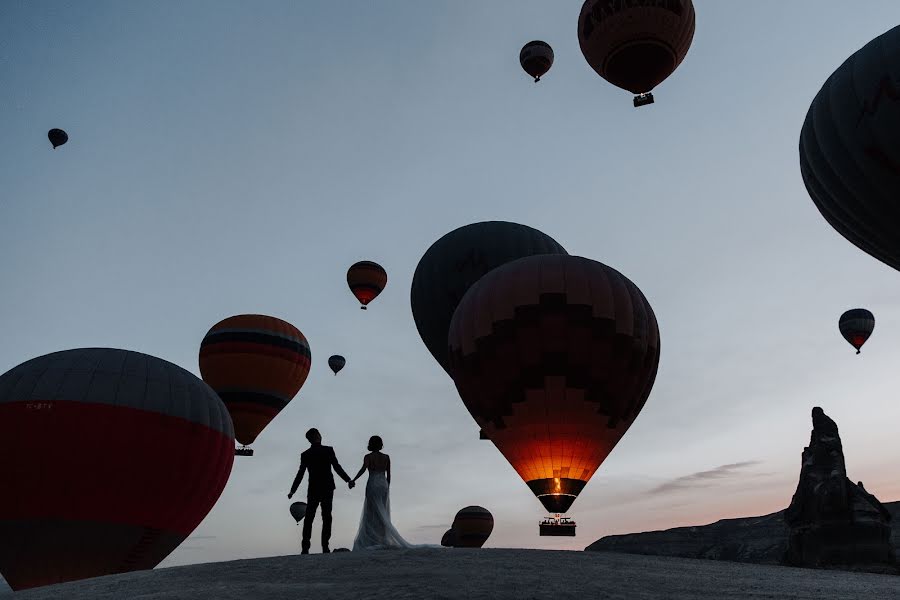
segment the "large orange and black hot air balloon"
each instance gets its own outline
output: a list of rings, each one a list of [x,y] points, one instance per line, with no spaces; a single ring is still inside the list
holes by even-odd
[[[478,506],[469,506],[462,509],[456,514],[451,528],[454,533],[451,538],[454,547],[481,548],[489,537],[493,529],[494,521],[492,514],[485,508]]]
[[[626,2],[606,0],[585,0],[578,20],[578,38],[582,52],[590,66],[602,77],[612,84],[635,94],[634,107],[653,103],[652,90],[674,72],[686,56],[691,44],[695,29],[695,11],[691,0],[630,0]]]
[[[554,60],[554,53],[551,46],[545,42],[536,40],[528,43],[520,50],[520,65],[526,73],[533,77],[535,82],[539,82],[542,76],[546,74],[550,69]]]
[[[870,311],[860,308],[856,308],[844,312],[839,319],[839,331],[844,338],[849,343],[857,350],[857,354],[860,354],[861,348],[865,343],[873,332],[875,323],[874,315]]]
[[[829,77],[813,100],[805,119],[799,139],[800,170],[808,193],[825,220],[846,239],[868,254],[895,269],[900,269],[900,132],[900,25],[875,38],[851,56]]]
[[[453,316],[449,333],[450,371],[466,408],[550,513],[565,513],[641,411],[655,380],[660,352],[659,331],[654,313],[640,290],[620,272],[593,260],[563,255],[525,257],[492,270],[468,290]]]
[[[252,444],[258,435],[293,398],[301,388],[309,373],[311,360],[310,347],[304,335],[290,323],[271,316],[249,314],[229,317],[214,325],[202,340],[199,355],[199,367],[204,380],[218,393],[230,413],[234,423],[235,438],[244,446]],[[252,455],[252,449],[242,448],[235,452],[240,455]]]
[[[368,304],[378,296],[386,286],[387,280],[387,273],[381,265],[371,261],[361,261],[352,265],[347,271],[347,282],[353,294],[361,304],[360,308],[365,310]]]
[[[421,258],[416,268],[411,288],[411,307],[417,329],[424,343],[437,362],[448,372],[447,337],[451,320],[459,302],[469,288],[485,274],[499,266],[522,257],[540,254],[566,254],[566,250],[551,237],[533,228],[515,223],[500,221],[490,221],[471,224],[452,230],[432,244]]]
[[[158,358],[126,350],[92,348],[57,352],[27,361],[0,376],[0,439],[4,440],[0,462],[0,572],[14,590],[155,567],[195,529],[217,501],[229,478],[234,458],[234,432],[227,410],[212,389],[188,371]]]

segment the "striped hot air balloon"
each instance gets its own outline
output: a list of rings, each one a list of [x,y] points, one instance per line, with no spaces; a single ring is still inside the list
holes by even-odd
[[[304,335],[290,323],[271,316],[250,314],[229,317],[214,325],[202,340],[199,355],[199,367],[204,380],[218,393],[231,415],[234,423],[235,437],[243,446],[251,445],[260,433],[296,395],[308,376],[311,360],[310,347]],[[252,449],[239,449],[237,454],[252,455]]]
[[[27,361],[0,376],[0,439],[4,440],[0,461],[0,572],[14,590],[154,567],[178,546],[208,514],[226,485],[233,463],[234,435],[230,416],[215,392],[190,372],[158,358],[126,350],[93,348],[57,352]]]
[[[870,311],[860,308],[856,308],[844,312],[839,319],[839,330],[842,336],[857,350],[856,354],[860,354],[861,348],[865,343],[873,332],[875,323],[874,315]]]
[[[492,514],[485,508],[478,506],[467,506],[456,513],[451,530],[456,534],[452,538],[453,546],[467,548],[481,548],[489,537],[493,529],[494,521]]]
[[[453,316],[449,332],[450,371],[465,407],[550,513],[565,513],[641,411],[655,380],[660,353],[659,332],[654,312],[640,290],[619,272],[594,260],[564,255],[547,255],[522,258],[492,270],[469,289]]]
[[[360,308],[365,310],[368,304],[378,296],[386,286],[387,276],[385,269],[375,262],[367,261],[361,261],[352,265],[347,271],[347,282],[353,294],[361,304]]]

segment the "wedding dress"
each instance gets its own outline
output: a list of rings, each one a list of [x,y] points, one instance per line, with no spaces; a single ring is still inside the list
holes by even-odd
[[[398,548],[416,548],[421,546],[411,544],[403,538],[391,522],[390,511],[389,486],[386,475],[386,471],[369,469],[368,474],[364,501],[359,529],[353,544],[352,551]]]

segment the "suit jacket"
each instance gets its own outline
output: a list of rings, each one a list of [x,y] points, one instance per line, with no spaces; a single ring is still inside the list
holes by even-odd
[[[335,489],[335,484],[332,472],[332,467],[345,482],[350,481],[349,477],[338,462],[332,447],[317,444],[312,446],[301,454],[301,463],[290,491],[292,495],[299,486],[307,469],[309,473],[308,495],[330,491]]]

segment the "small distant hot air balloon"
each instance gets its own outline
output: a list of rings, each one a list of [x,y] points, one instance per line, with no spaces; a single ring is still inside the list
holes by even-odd
[[[452,527],[443,534],[440,544],[444,547],[455,547],[456,541],[456,533]]]
[[[50,130],[49,129],[47,136],[53,147],[55,149],[60,146],[65,144],[68,140],[68,136],[66,132],[61,129],[55,128]]]
[[[862,345],[867,341],[873,331],[875,323],[874,316],[870,311],[861,308],[857,308],[846,311],[842,314],[839,320],[839,330],[843,337],[857,350],[857,354],[860,354]]]
[[[0,376],[0,439],[4,440],[0,462],[0,572],[12,588],[16,590],[155,567],[195,530],[219,498],[231,473],[234,457],[234,433],[228,412],[215,392],[193,374],[162,359],[131,351],[103,348],[88,348],[57,352],[29,360]]]
[[[199,354],[199,367],[204,380],[218,393],[231,415],[234,423],[235,437],[244,447],[235,451],[239,455],[253,455],[252,449],[246,448],[292,399],[302,387],[310,370],[311,354],[308,342],[302,333],[291,324],[278,318],[262,315],[239,315],[224,319],[212,327],[202,341]]]
[[[481,548],[492,532],[494,524],[493,515],[486,509],[479,506],[469,506],[460,510],[453,521],[452,530],[455,534],[453,538],[454,547],[473,548]]]
[[[291,504],[290,509],[291,516],[294,518],[298,525],[305,516],[307,505],[306,503],[297,501]]]
[[[897,110],[900,97],[900,25],[872,40],[852,55],[830,75],[812,101],[803,124],[799,140],[800,171],[807,191],[822,216],[839,234],[866,253],[896,270],[900,270],[900,222],[898,206],[900,195],[900,121]]]
[[[525,72],[534,78],[534,82],[539,82],[542,76],[550,70],[554,60],[554,53],[551,46],[545,42],[541,41],[532,41],[527,44],[521,49],[519,58],[520,64]]]
[[[621,273],[596,261],[565,255],[540,255],[516,259],[489,272],[470,288],[455,311],[449,333],[450,372],[464,404],[479,425],[550,513],[565,513],[636,418],[650,394],[656,375],[660,353],[659,332],[654,312],[640,290]]]
[[[331,369],[335,375],[345,367],[346,361],[344,357],[339,355],[334,355],[328,358],[328,364]]]
[[[602,77],[613,85],[636,94],[634,101],[635,107],[653,103],[652,90],[674,72],[685,57],[690,47],[695,29],[695,11],[691,0],[631,0],[627,2],[604,0],[585,0],[578,21],[578,38],[582,52],[590,66]]]
[[[351,266],[347,273],[347,281],[351,291],[361,304],[360,308],[365,310],[368,304],[382,292],[387,282],[387,274],[384,268],[374,262],[368,261],[360,261]]]

